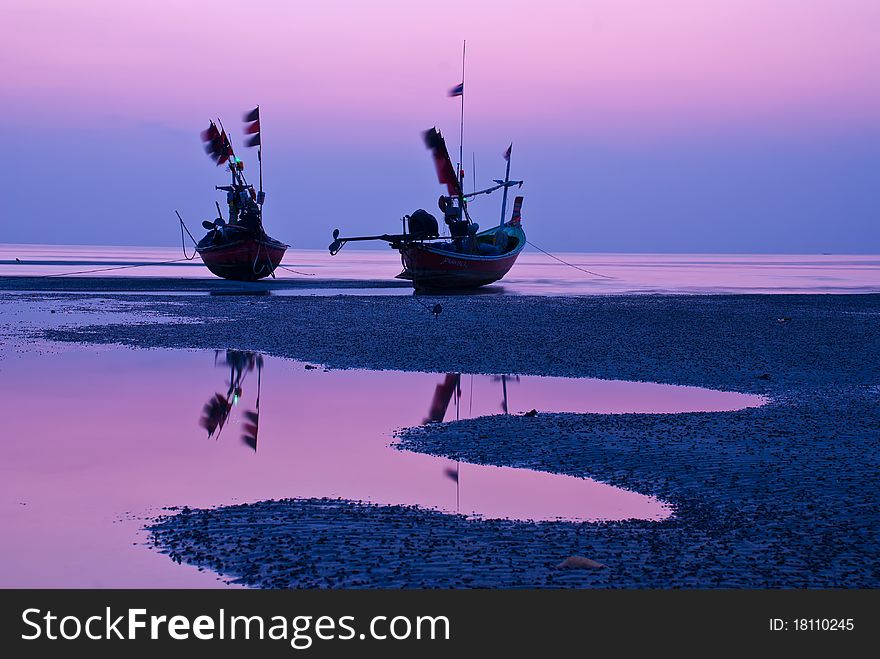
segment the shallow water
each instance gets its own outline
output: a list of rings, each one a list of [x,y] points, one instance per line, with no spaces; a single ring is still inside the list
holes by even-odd
[[[880,292],[880,255],[597,254],[556,254],[562,259],[597,275],[576,270],[528,247],[502,282],[482,290],[486,292],[543,295],[580,295],[646,293],[851,293]],[[0,245],[0,276],[41,276],[77,273],[84,277],[127,277],[193,279],[212,277],[199,260],[153,265],[143,265],[182,259],[180,248],[157,248],[89,246]],[[272,294],[409,294],[410,290],[393,277],[401,271],[399,255],[391,249],[347,249],[333,258],[324,250],[288,250],[283,265],[297,272],[279,269],[274,283],[297,284],[295,290],[277,286]],[[313,280],[388,282],[388,287],[334,289],[323,286],[302,290]],[[47,277],[47,291],[54,280]]]
[[[327,371],[291,361],[238,352],[132,350],[123,347],[5,343],[0,354],[7,412],[2,442],[0,524],[0,587],[62,587],[211,586],[217,577],[172,562],[144,546],[143,522],[166,506],[204,507],[284,497],[337,497],[387,504],[410,504],[487,517],[588,520],[633,518],[662,519],[671,513],[662,501],[590,480],[527,470],[473,465],[392,449],[393,430],[436,420],[504,413],[520,414],[529,410],[587,412],[665,412],[730,410],[762,404],[762,397],[679,386],[583,379],[360,371]],[[231,405],[225,425],[210,437],[200,422],[208,402],[217,396]],[[259,411],[255,450],[244,440],[248,411]]]

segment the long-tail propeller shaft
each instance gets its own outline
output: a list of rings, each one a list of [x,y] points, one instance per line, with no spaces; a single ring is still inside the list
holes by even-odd
[[[334,241],[329,246],[329,250],[332,256],[338,253],[347,242],[351,242],[377,240],[393,243],[395,243],[408,237],[404,234],[386,234],[367,236],[339,237],[339,229],[334,229],[333,234]]]
[[[329,251],[331,256],[335,256],[342,248],[345,244],[345,239],[339,239],[339,228],[333,230],[333,236],[334,240],[329,246]]]

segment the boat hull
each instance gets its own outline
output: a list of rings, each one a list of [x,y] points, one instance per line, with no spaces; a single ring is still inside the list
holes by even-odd
[[[271,238],[242,237],[235,239],[202,246],[205,241],[200,242],[197,250],[205,265],[213,274],[225,279],[240,281],[256,281],[272,275],[281,262],[288,246]]]
[[[498,255],[464,254],[429,243],[414,243],[403,246],[400,250],[404,270],[397,278],[412,280],[415,290],[444,289],[464,289],[480,287],[497,281],[503,278],[515,263],[526,242],[525,235],[519,224],[508,223],[500,227],[506,234],[509,240],[515,241],[515,246],[505,253]],[[495,227],[477,235],[477,239],[487,240],[500,228]]]

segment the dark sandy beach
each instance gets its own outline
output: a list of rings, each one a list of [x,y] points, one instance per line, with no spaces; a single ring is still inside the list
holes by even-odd
[[[876,587],[880,585],[878,492],[880,420],[880,295],[622,296],[569,298],[490,295],[420,299],[425,304],[443,303],[444,311],[437,319],[412,297],[174,297],[139,295],[137,313],[174,316],[178,321],[49,330],[43,334],[52,340],[118,344],[147,348],[237,348],[324,364],[330,367],[577,376],[663,382],[768,395],[767,406],[735,412],[670,414],[496,416],[401,430],[399,448],[448,456],[470,462],[524,467],[597,479],[661,498],[675,505],[676,515],[665,522],[631,521],[593,524],[480,521],[421,509],[324,500],[286,500],[206,510],[177,510],[152,525],[153,544],[174,559],[202,566],[246,585],[269,587],[747,587]],[[553,567],[570,555],[587,556],[606,568],[566,570]],[[39,295],[50,305],[68,295]]]

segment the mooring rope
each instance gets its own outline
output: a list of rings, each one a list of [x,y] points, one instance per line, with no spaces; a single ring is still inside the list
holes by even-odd
[[[568,266],[583,272],[597,277],[609,279],[615,279],[614,277],[594,272],[570,263],[554,255],[539,247],[530,241],[526,240],[527,244],[548,256]]]
[[[94,269],[88,270],[40,275],[35,275],[36,278],[61,277],[82,274],[88,274],[116,270],[135,268],[140,267],[166,265],[192,260],[191,258],[182,258],[172,260],[157,262],[140,263],[128,265]]]
[[[307,273],[298,271],[285,266],[281,264],[280,263],[277,267],[285,270],[292,273],[305,276],[315,276],[315,273]]]
[[[418,297],[418,295],[415,291],[411,296],[407,296],[433,314],[435,318],[439,318],[439,316],[442,311],[442,306],[436,303],[433,307],[423,302]]]
[[[193,260],[197,254],[195,248],[192,256],[187,256],[185,247],[184,230],[188,234],[196,249],[198,246],[197,242],[182,219],[182,218],[177,210],[174,211],[178,218],[181,230],[181,238],[182,250],[185,260]]]
[[[270,261],[267,247],[260,243],[252,266],[252,270],[255,275],[258,274],[267,268]],[[181,237],[183,254],[186,260],[193,260],[198,253],[194,251],[193,255],[188,257],[186,254],[183,232],[186,231],[195,247],[199,246],[197,242],[182,219],[178,211],[174,210],[177,216],[181,227]],[[295,274],[305,276],[314,276],[316,273],[307,273],[298,271],[279,264],[278,267]],[[261,247],[266,249],[266,259],[264,264],[257,271],[257,266],[260,256]]]
[[[265,231],[257,243],[257,249],[252,267],[252,271],[254,275],[258,275],[268,268],[266,264],[270,262],[269,258],[268,247],[265,246],[262,239],[265,235]],[[259,270],[255,269],[259,260],[261,249],[265,249],[266,253],[266,261],[261,265]],[[269,275],[270,273],[274,279],[274,271],[270,270]]]

